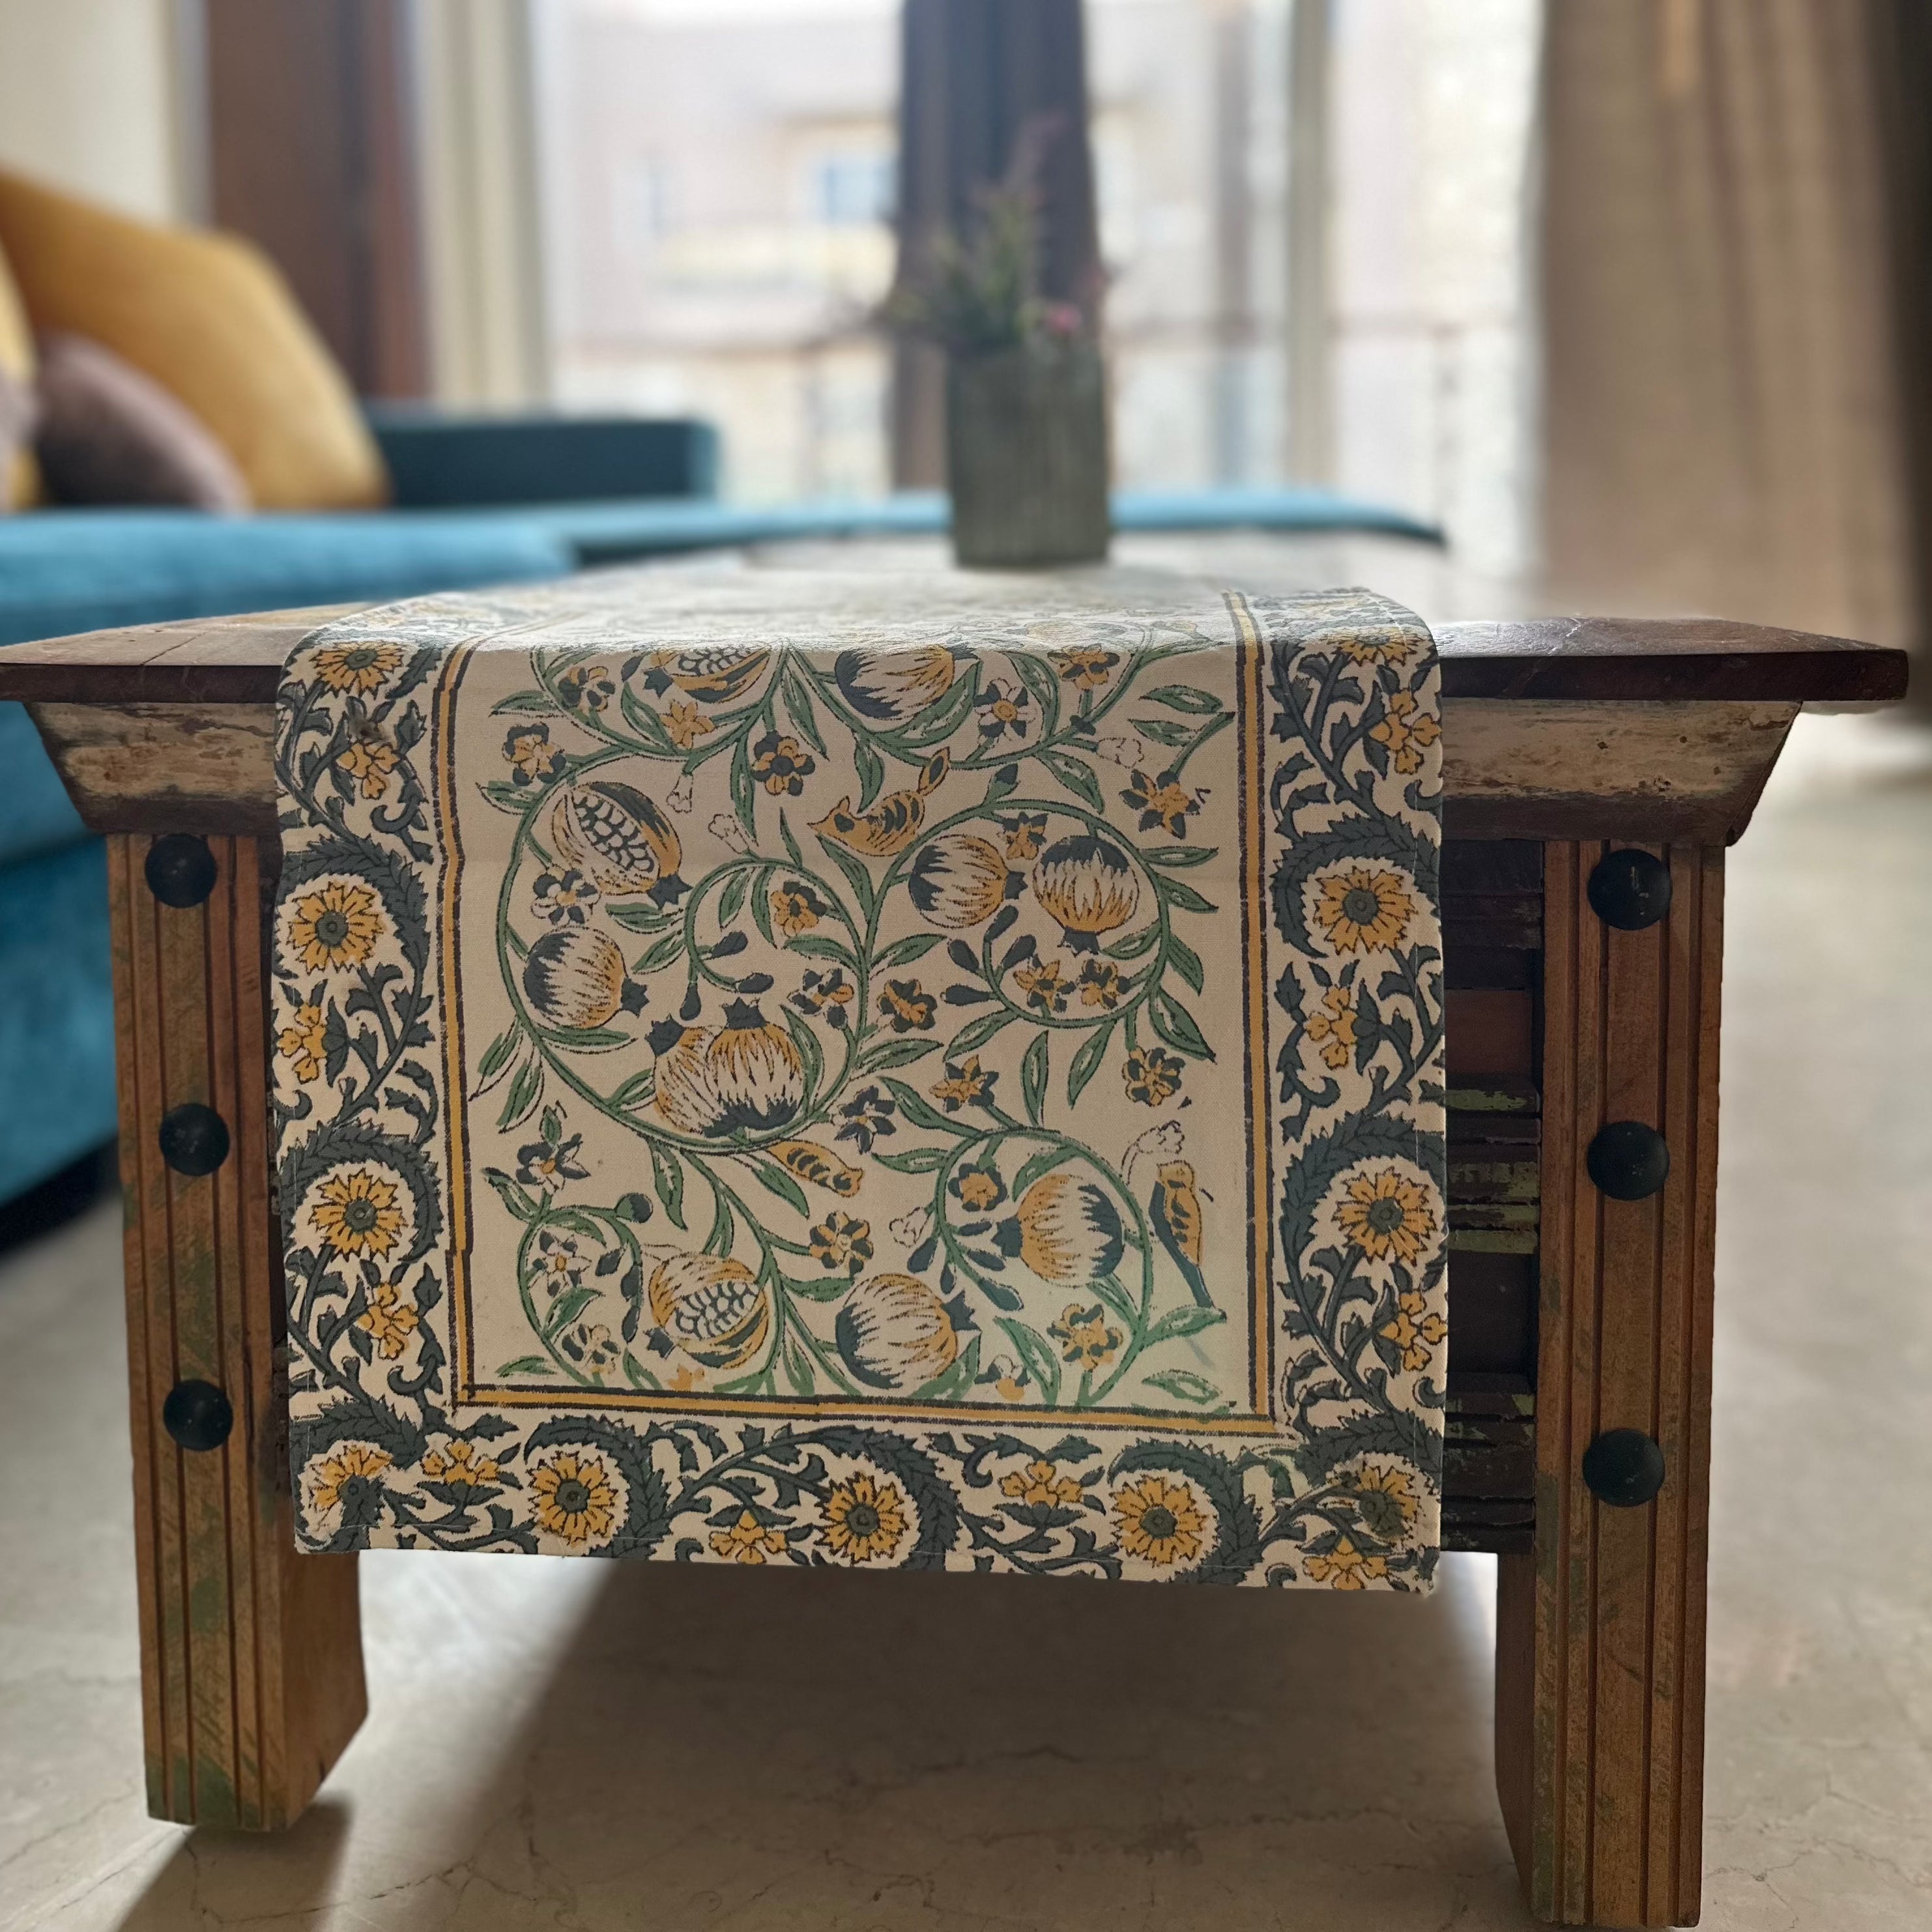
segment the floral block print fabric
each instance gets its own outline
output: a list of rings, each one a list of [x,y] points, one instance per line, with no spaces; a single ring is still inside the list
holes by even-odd
[[[958,607],[918,619],[824,608],[788,619],[676,603],[662,574],[399,605],[318,632],[290,659],[278,719],[284,861],[272,939],[280,1198],[286,1235],[293,1467],[305,1547],[394,1546],[1401,1589],[1426,1587],[1436,1544],[1445,1349],[1438,670],[1426,629],[1366,592],[1134,614]]]

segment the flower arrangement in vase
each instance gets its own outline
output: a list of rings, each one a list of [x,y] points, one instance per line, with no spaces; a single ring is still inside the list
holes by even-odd
[[[1078,303],[1042,299],[1037,292],[1038,200],[1024,168],[980,196],[976,226],[968,241],[942,234],[930,246],[922,274],[900,286],[886,304],[884,317],[893,329],[933,342],[946,353],[945,433],[955,554],[962,565],[982,567],[1034,567],[1103,558],[1109,540],[1106,396],[1093,316]]]

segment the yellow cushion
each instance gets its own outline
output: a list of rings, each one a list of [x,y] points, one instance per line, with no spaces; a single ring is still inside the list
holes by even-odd
[[[32,332],[4,255],[0,254],[0,373],[20,380],[30,380],[34,374],[35,358]],[[22,452],[8,466],[6,473],[0,474],[0,512],[26,507],[38,496],[38,476],[31,454]]]
[[[387,501],[389,485],[381,458],[344,378],[278,273],[258,249],[232,237],[140,222],[62,194],[16,176],[0,172],[0,247],[10,261],[27,314],[37,331],[68,331],[99,341],[176,396],[228,450],[245,478],[256,507],[267,510],[365,508]]]

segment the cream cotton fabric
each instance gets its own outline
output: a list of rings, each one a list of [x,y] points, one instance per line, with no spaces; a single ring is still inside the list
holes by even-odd
[[[1114,612],[934,596],[926,608],[805,578],[747,596],[728,580],[634,573],[380,609],[315,633],[291,657],[279,708],[284,863],[272,939],[280,1195],[286,1237],[293,1466],[305,1546],[406,1546],[1408,1589],[1426,1586],[1436,1553],[1445,1355],[1438,670],[1420,622],[1368,592]]]

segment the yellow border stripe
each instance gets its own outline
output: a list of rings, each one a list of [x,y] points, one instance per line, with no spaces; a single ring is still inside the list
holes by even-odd
[[[472,1325],[469,1300],[469,1264],[472,1241],[467,1185],[469,1160],[466,1074],[463,1057],[459,944],[462,852],[454,788],[455,692],[474,646],[464,645],[450,651],[440,668],[433,696],[432,756],[436,762],[430,794],[439,818],[437,849],[442,859],[441,930],[438,935],[442,994],[440,1018],[444,1035],[448,1209],[448,1245],[452,1328],[451,1367],[453,1402],[475,1401]]]
[[[437,934],[446,1088],[452,1404],[494,1408],[598,1408],[681,1415],[737,1414],[802,1420],[994,1420],[1018,1428],[1044,1422],[1185,1436],[1275,1436],[1272,1210],[1273,1139],[1267,1035],[1265,718],[1263,699],[1266,647],[1246,600],[1232,592],[1226,599],[1235,629],[1239,836],[1247,1072],[1251,1413],[1237,1415],[1190,1415],[1171,1409],[1088,1409],[996,1405],[873,1403],[706,1394],[697,1407],[686,1392],[629,1389],[509,1388],[476,1381],[470,1279],[472,1233],[468,1186],[469,1137],[460,970],[461,850],[455,784],[455,698],[475,644],[453,647],[440,669],[434,692],[432,800],[439,818],[440,929]]]
[[[1250,1230],[1252,1404],[1258,1414],[1272,1417],[1274,1392],[1273,1138],[1268,1042],[1268,990],[1267,932],[1265,718],[1262,698],[1265,646],[1246,600],[1234,592],[1226,600],[1237,630],[1237,725],[1240,733],[1244,991],[1246,1000],[1247,1116],[1250,1167],[1248,1201]]]

